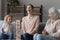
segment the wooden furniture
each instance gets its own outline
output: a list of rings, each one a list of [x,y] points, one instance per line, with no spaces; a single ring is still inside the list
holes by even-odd
[[[24,5],[23,6],[20,6],[19,1],[18,0],[7,0],[7,14],[12,14],[14,17],[17,13],[19,15],[23,14],[25,17],[27,14],[26,14],[26,6]],[[34,9],[36,8],[36,9],[40,9],[40,10],[38,10],[39,11],[39,13],[37,13],[40,16],[40,22],[42,22],[42,15],[43,15],[43,5],[40,5],[40,6],[34,6]],[[37,11],[37,10],[36,10]]]
[[[26,14],[26,6],[24,5],[23,6],[17,6],[12,8],[12,11],[10,12],[10,14],[14,15],[14,16],[16,15],[17,16],[17,15],[23,15],[26,16],[27,14]],[[34,6],[35,11],[38,11],[36,15],[39,15],[40,18],[40,22],[42,22],[43,17],[42,17],[43,16],[43,5],[40,5],[40,6]],[[39,9],[39,10],[36,10]],[[16,14],[18,14],[16,15]]]
[[[20,20],[16,20],[16,40],[21,40],[20,37]]]

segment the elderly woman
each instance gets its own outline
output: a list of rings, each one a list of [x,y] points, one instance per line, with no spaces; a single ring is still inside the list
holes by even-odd
[[[22,25],[23,35],[23,39],[26,40],[33,40],[33,34],[35,34],[39,24],[39,16],[32,15],[34,14],[33,9],[34,8],[32,4],[28,4],[30,5],[27,5],[26,12],[27,10],[28,15],[24,17],[23,17],[22,21]]]
[[[50,19],[48,20],[44,29],[42,32],[42,34],[35,34],[33,38],[35,39],[33,40],[60,40],[59,37],[60,39],[60,19],[58,19],[59,17],[59,12],[53,7],[54,8],[50,8],[48,12],[49,12],[49,15]]]

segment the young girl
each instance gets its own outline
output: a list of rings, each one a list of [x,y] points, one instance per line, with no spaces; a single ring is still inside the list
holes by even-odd
[[[2,31],[0,38],[0,40],[5,39],[12,40],[13,36],[13,34],[14,30],[12,29],[14,29],[12,23],[12,16],[10,15],[6,15],[4,18],[4,23],[3,23],[1,31]]]

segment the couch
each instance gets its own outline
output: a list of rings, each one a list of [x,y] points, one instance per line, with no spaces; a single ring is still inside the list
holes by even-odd
[[[45,26],[46,22],[40,22],[40,23],[37,29],[37,33],[40,34],[41,34]],[[20,39],[23,40],[23,37],[21,33],[22,38]]]
[[[41,34],[41,33],[44,28],[46,23],[45,22],[41,22],[39,25],[38,30],[37,28],[37,33],[40,34]],[[16,31],[16,22],[14,21],[12,23],[14,26],[15,33]],[[3,26],[1,25],[5,22],[2,20],[0,20],[0,28]],[[14,39],[16,36],[16,32],[14,35]],[[23,32],[21,30],[21,36]]]

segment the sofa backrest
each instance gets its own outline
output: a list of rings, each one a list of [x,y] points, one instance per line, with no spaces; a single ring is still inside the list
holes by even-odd
[[[43,23],[40,23],[38,29],[37,28],[37,33],[41,34],[44,28],[46,23],[45,22],[41,22]]]
[[[4,22],[3,20],[0,20],[0,26],[1,28]],[[12,23],[14,26],[15,28],[16,26],[16,22],[14,20]]]
[[[4,21],[0,20],[0,29],[2,26],[3,22]]]

